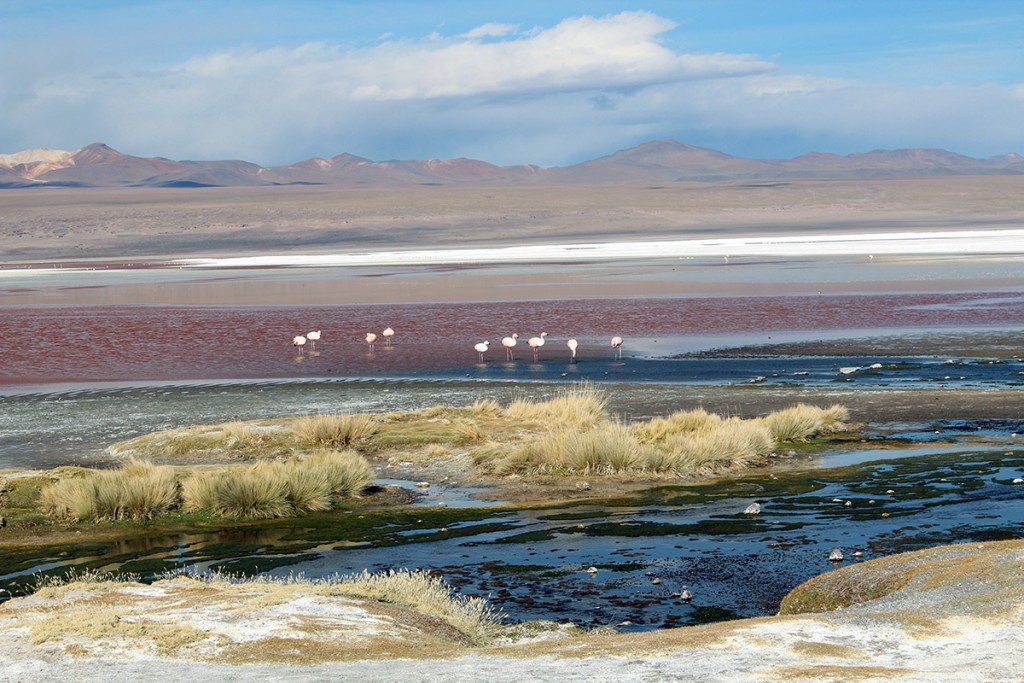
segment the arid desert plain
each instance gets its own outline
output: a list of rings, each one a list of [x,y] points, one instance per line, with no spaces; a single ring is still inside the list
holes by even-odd
[[[1024,644],[1021,567],[1024,549],[1024,176],[1001,175],[850,180],[758,180],[635,186],[440,185],[391,187],[131,188],[38,188],[0,190],[0,531],[0,631],[0,680],[245,679],[475,680],[512,675],[531,680],[1013,680],[1024,672],[1009,654]],[[42,489],[124,470],[134,457],[172,468],[177,484],[217,468],[281,468],[318,456],[302,443],[301,417],[360,415],[368,429],[341,444],[368,463],[370,484],[331,508],[252,518],[173,506],[149,520],[83,520],[56,503],[42,513]],[[745,460],[714,455],[698,467],[680,465],[681,435],[657,436],[673,414],[709,412],[715,424],[775,424],[772,414],[802,404],[844,415],[808,437],[773,434],[770,450]],[[416,569],[444,580],[463,613],[485,603],[494,614],[471,628],[448,612],[370,590],[332,588],[329,577]],[[540,461],[541,443],[567,433],[596,452],[613,439],[631,439],[626,463]],[[559,399],[582,395],[601,404],[590,423],[549,411]],[[126,573],[125,582],[32,586],[71,571]]]

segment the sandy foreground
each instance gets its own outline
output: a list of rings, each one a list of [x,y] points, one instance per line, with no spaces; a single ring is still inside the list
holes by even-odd
[[[817,594],[861,596],[861,603],[822,613],[777,616],[631,635],[600,632],[581,634],[559,629],[510,633],[487,646],[469,646],[452,630],[401,607],[297,588],[255,584],[205,584],[185,578],[153,584],[77,584],[10,601],[0,608],[4,646],[0,651],[0,681],[216,680],[221,681],[263,680],[472,681],[478,680],[755,681],[1011,681],[1024,676],[1024,666],[1015,655],[1024,644],[1024,608],[1018,597],[1024,585],[1024,540],[941,547],[862,563],[823,575],[802,586],[791,598],[813,599]]]

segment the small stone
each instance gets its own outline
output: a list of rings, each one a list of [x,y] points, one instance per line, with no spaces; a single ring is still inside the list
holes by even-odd
[[[587,482],[583,481],[584,482],[578,482],[575,487],[579,490],[589,490],[591,489],[591,485]]]

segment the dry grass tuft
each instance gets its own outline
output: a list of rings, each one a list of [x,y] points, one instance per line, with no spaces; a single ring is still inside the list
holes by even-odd
[[[508,419],[521,422],[535,422],[550,426],[590,428],[608,420],[608,415],[606,409],[607,397],[592,385],[582,384],[570,389],[562,391],[554,398],[541,402],[536,402],[520,399],[512,402],[503,412]]]
[[[58,480],[40,492],[40,505],[46,514],[58,520],[69,522],[130,519],[138,521],[151,519],[178,506],[180,499],[179,486],[172,468],[141,461],[132,460],[119,470],[92,472],[80,478]]]
[[[826,409],[802,403],[791,408],[774,412],[764,417],[763,420],[777,441],[782,442],[803,442],[820,435],[843,431],[849,416],[847,409],[839,404]]]
[[[577,474],[596,474],[617,473],[643,468],[643,459],[648,449],[638,443],[626,426],[616,423],[608,423],[591,429],[565,428],[543,434],[521,446],[495,465],[500,473],[550,474],[554,473]]]
[[[643,443],[663,443],[671,437],[683,434],[696,434],[707,433],[719,428],[722,422],[722,417],[699,408],[688,411],[679,411],[663,418],[654,418],[645,422],[636,423],[632,428],[635,435]]]
[[[371,416],[363,414],[342,414],[340,415],[312,415],[301,418],[295,421],[292,426],[293,432],[303,441],[311,445],[325,447],[346,448],[373,435],[378,429]]]
[[[287,481],[272,469],[255,467],[239,468],[229,475],[225,474],[217,478],[218,485],[215,496],[215,505],[211,512],[219,516],[236,518],[265,519],[289,516],[294,510],[287,498]]]
[[[364,597],[385,602],[405,605],[425,614],[441,618],[478,644],[486,643],[495,635],[504,616],[483,598],[462,596],[454,591],[443,579],[423,572],[405,570],[391,571],[373,574],[368,572],[350,577],[342,577],[336,585],[341,592],[347,595]]]
[[[501,406],[495,399],[481,399],[473,403],[469,409],[472,415],[479,417],[497,417],[501,412]]]
[[[673,461],[672,468],[677,474],[692,474],[703,475],[752,466],[764,461],[775,447],[775,442],[768,428],[761,422],[731,418],[720,423],[719,427],[710,431],[676,435],[668,438],[665,445]]]
[[[183,508],[190,512],[208,510],[217,515],[238,518],[267,519],[332,509],[340,500],[356,496],[375,478],[372,469],[363,457],[352,451],[318,451],[301,460],[296,458],[285,462],[270,462],[249,466],[231,466],[218,471],[197,473],[183,482]]]

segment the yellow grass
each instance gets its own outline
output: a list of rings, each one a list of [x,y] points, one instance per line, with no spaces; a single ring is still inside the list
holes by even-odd
[[[837,405],[824,409],[801,403],[791,408],[771,413],[763,418],[775,439],[781,442],[802,442],[819,435],[832,433],[844,430],[844,424],[849,416],[845,407]]]
[[[294,422],[292,428],[294,432],[301,440],[314,446],[335,447],[348,447],[372,435],[376,430],[376,426],[370,416],[362,414],[340,414],[338,415],[312,415],[300,418]]]
[[[183,482],[183,509],[192,512],[208,510],[219,516],[264,519],[332,509],[342,499],[357,496],[373,479],[373,470],[363,457],[352,451],[318,451],[302,459],[295,458],[285,462],[268,462],[250,466],[233,465],[213,472],[197,472]]]
[[[132,460],[119,470],[92,472],[83,477],[60,480],[43,489],[40,495],[40,504],[45,513],[56,519],[69,522],[124,519],[145,520],[167,512],[177,506],[180,500],[179,487],[172,468],[156,466],[150,463]]]
[[[547,401],[537,402],[524,399],[513,401],[504,411],[504,416],[513,422],[537,423],[549,427],[568,427],[591,428],[607,420],[608,416],[606,409],[607,399],[606,395],[591,385],[583,384],[570,389],[563,390],[555,397]]]

